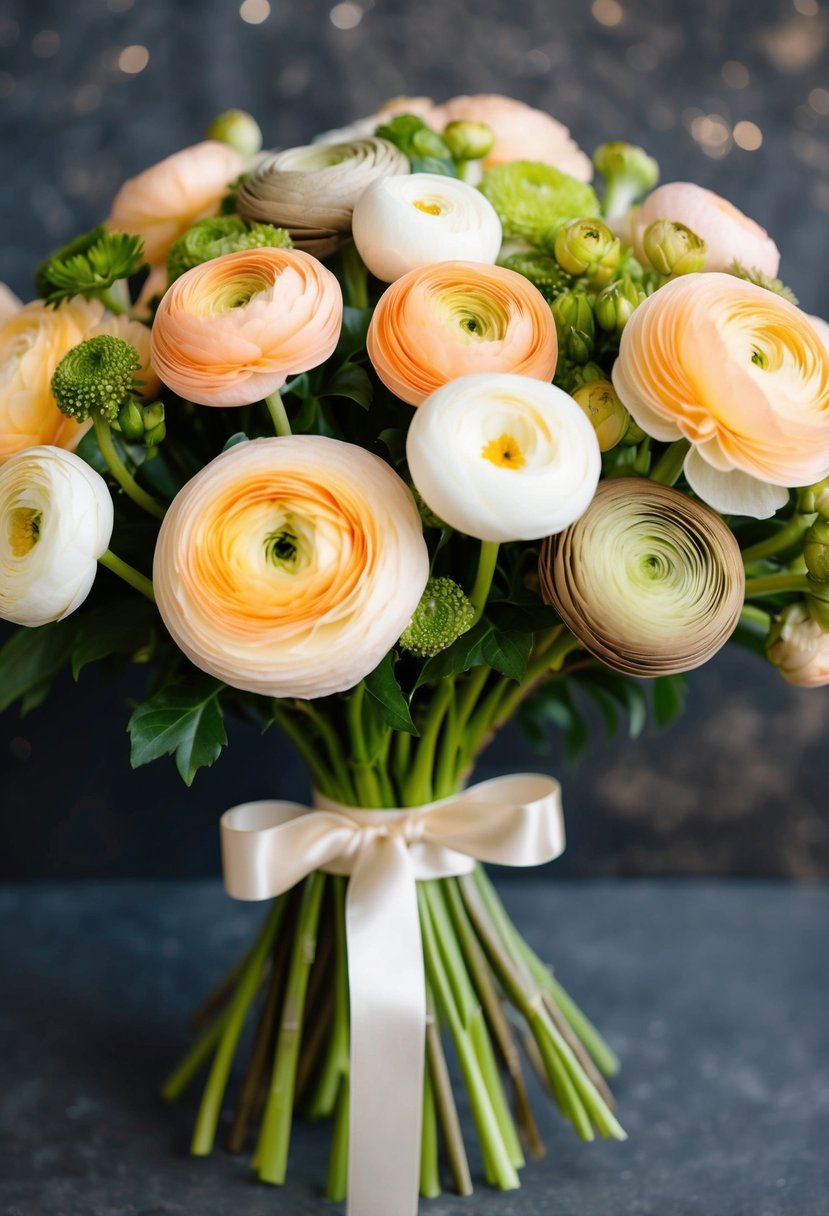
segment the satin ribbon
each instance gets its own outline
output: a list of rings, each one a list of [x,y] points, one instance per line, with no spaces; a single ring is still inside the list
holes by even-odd
[[[315,794],[315,808],[279,801],[250,802],[227,811],[221,821],[224,882],[229,895],[240,900],[266,900],[287,891],[318,868],[349,877],[346,922],[351,1029],[348,1216],[416,1216],[418,1204],[426,1021],[425,978],[416,889],[417,881],[470,874],[478,860],[509,866],[536,866],[558,857],[565,847],[559,783],[545,775],[521,774],[488,780],[447,799],[408,809],[359,810]]]

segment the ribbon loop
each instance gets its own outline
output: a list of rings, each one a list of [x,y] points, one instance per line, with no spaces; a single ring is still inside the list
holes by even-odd
[[[536,866],[556,858],[565,848],[559,784],[546,775],[522,774],[488,780],[447,799],[412,808],[356,809],[315,794],[315,808],[277,801],[247,803],[226,812],[221,821],[224,881],[229,894],[240,900],[266,900],[287,891],[318,868],[350,876],[346,910],[346,926],[351,1022],[349,1183],[348,1216],[417,1216],[426,1018],[425,983],[416,881],[469,874],[478,860],[512,866]]]

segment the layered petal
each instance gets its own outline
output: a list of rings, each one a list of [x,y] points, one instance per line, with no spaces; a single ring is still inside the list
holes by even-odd
[[[452,261],[416,269],[399,278],[382,296],[374,312],[367,336],[367,348],[372,364],[385,385],[401,399],[415,406],[445,383],[467,374],[489,372],[513,372],[542,380],[552,380],[557,358],[556,328],[549,307],[540,292],[522,275],[502,267]]]
[[[480,374],[463,376],[437,390],[419,407],[408,430],[407,457],[414,484],[430,510],[459,531],[482,540],[500,542],[538,539],[567,527],[588,507],[600,476],[600,452],[593,426],[570,396],[550,383],[510,374]]]
[[[768,659],[776,666],[787,683],[800,687],[817,687],[829,684],[829,636],[812,617],[804,603],[800,602],[787,606],[772,626],[766,648]]]
[[[270,696],[316,698],[351,688],[376,667],[410,621],[429,576],[429,559],[418,512],[409,489],[386,463],[359,447],[317,435],[248,441],[231,448],[201,470],[176,497],[162,524],[155,555],[153,576],[159,609],[171,636],[195,665],[234,687]]]
[[[310,254],[294,250],[262,248],[223,255],[186,272],[167,290],[156,312],[152,330],[152,365],[161,380],[180,395],[203,405],[236,406],[258,401],[279,388],[288,376],[318,366],[332,354],[338,341],[342,318],[342,296],[337,278]]]

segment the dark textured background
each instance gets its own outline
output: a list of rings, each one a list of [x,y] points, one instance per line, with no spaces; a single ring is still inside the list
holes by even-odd
[[[664,179],[691,177],[729,197],[771,230],[783,252],[783,272],[807,310],[829,315],[825,236],[829,215],[829,4],[815,0],[667,0],[523,1],[379,0],[357,3],[271,1],[180,0],[0,0],[0,277],[28,298],[32,267],[49,249],[102,217],[122,179],[201,135],[213,114],[233,104],[254,110],[271,145],[294,143],[368,112],[392,94],[501,91],[544,107],[567,123],[585,148],[617,136],[644,143],[661,162]],[[693,678],[688,713],[668,734],[605,746],[597,736],[581,766],[565,780],[570,848],[552,873],[782,873],[808,877],[829,872],[829,810],[825,793],[829,692],[795,692],[751,656],[729,650]],[[64,680],[48,704],[22,723],[10,713],[0,717],[0,875],[199,874],[217,869],[217,816],[230,803],[268,795],[301,796],[306,782],[287,746],[273,733],[263,738],[237,727],[230,751],[186,792],[169,762],[129,774],[124,705],[129,686],[104,687],[89,673],[76,688]],[[486,756],[481,775],[540,763],[511,731]],[[745,129],[736,123],[752,122],[762,134],[762,147],[745,151]],[[557,739],[541,765],[564,773]]]

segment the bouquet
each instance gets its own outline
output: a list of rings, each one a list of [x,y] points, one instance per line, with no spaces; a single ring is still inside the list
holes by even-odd
[[[509,98],[480,96],[436,104],[411,97],[309,145],[263,155],[256,121],[236,110],[218,118],[206,139],[125,182],[104,224],[48,257],[35,273],[37,299],[23,306],[6,291],[0,299],[0,617],[20,626],[0,652],[0,706],[36,707],[60,667],[146,665],[149,679],[129,718],[133,766],[171,755],[187,784],[224,749],[226,714],[287,733],[311,771],[313,807],[270,800],[229,809],[221,823],[226,888],[235,898],[270,901],[260,934],[196,1015],[196,1042],[163,1087],[172,1101],[205,1073],[192,1152],[210,1153],[227,1105],[231,1149],[249,1148],[262,1181],[285,1180],[294,1114],[334,1120],[327,1195],[348,1200],[355,1216],[412,1212],[446,1180],[467,1194],[473,1178],[446,1053],[455,1055],[488,1183],[513,1189],[525,1156],[543,1152],[524,1075],[533,1068],[579,1136],[624,1138],[606,1080],[618,1068],[614,1055],[547,965],[521,940],[480,863],[536,865],[558,856],[564,844],[558,783],[529,773],[473,784],[475,759],[515,714],[538,741],[558,726],[576,752],[593,707],[609,726],[669,721],[681,706],[685,676],[732,639],[767,656],[792,684],[829,683],[829,333],[778,280],[779,252],[768,234],[726,201],[689,182],[657,186],[658,166],[640,147],[609,142],[588,159],[556,120]]]

